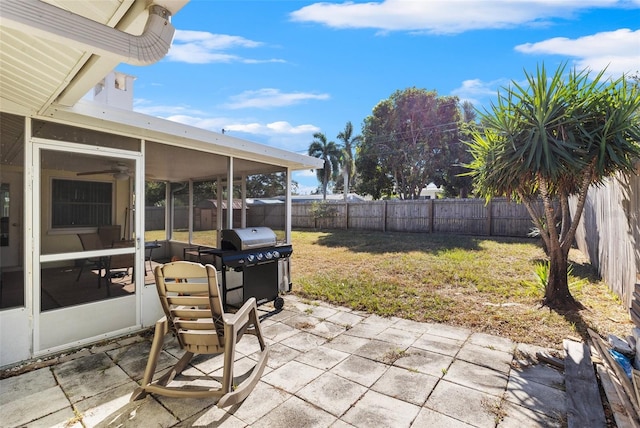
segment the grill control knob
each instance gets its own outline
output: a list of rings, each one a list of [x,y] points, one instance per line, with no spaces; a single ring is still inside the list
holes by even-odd
[[[268,260],[272,259],[273,255],[271,251],[269,251],[265,253],[265,256],[267,260]]]
[[[276,250],[274,250],[272,254],[273,254],[273,258],[280,258],[280,253]]]
[[[247,257],[247,261],[250,263],[254,261],[255,260],[255,256],[253,254],[249,254]]]
[[[256,256],[257,260],[259,261],[263,260],[264,255],[261,253],[257,253]]]

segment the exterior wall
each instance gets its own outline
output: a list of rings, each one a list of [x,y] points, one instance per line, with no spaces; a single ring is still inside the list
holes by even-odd
[[[623,301],[628,308],[632,307],[636,284],[640,283],[640,212],[640,175],[626,176],[619,174],[606,180],[604,185],[590,188],[576,236],[576,243],[609,286]],[[575,213],[576,198],[571,201],[572,213]],[[637,324],[640,319],[640,311],[638,316]]]

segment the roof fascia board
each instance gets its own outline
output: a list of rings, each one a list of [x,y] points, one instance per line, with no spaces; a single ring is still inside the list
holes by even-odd
[[[101,104],[86,100],[81,100],[71,107],[57,105],[51,106],[43,116],[43,120],[51,120],[87,126],[93,129],[107,131],[121,134],[125,133],[130,136],[198,150],[291,168],[292,170],[317,169],[324,167],[324,160],[260,144],[168,120],[128,110],[117,109]]]

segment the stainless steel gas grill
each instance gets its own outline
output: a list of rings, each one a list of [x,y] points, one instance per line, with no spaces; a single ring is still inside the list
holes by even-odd
[[[291,290],[289,259],[293,251],[292,245],[277,245],[276,235],[269,227],[254,227],[249,228],[226,229],[221,231],[221,249],[204,250],[207,254],[211,254],[220,262],[215,264],[221,271],[222,299],[226,309],[230,304],[228,297],[230,293],[241,294],[240,301],[232,303],[239,306],[251,297],[255,297],[258,304],[274,301],[274,307],[278,310],[284,306],[284,300],[279,296],[279,292],[287,292]],[[241,277],[240,281],[230,281],[231,272],[239,273]]]

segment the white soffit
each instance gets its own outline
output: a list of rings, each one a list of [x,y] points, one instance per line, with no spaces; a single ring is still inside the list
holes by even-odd
[[[4,17],[13,1],[4,0],[0,12],[0,109],[18,114],[37,115],[55,102],[70,106],[81,98],[109,72],[122,62],[122,58],[96,55],[94,50],[82,43],[63,43],[57,42],[48,37],[36,37],[28,27],[12,24]],[[36,3],[47,3],[74,14],[133,35],[138,35],[142,33],[148,17],[147,7],[152,3],[146,0],[110,0],[90,1],[68,0],[49,0],[42,2],[38,0]],[[189,0],[159,0],[154,3],[164,7],[173,15],[186,4]],[[33,4],[33,0],[26,0],[25,4]],[[20,6],[24,3],[18,0]]]
[[[139,35],[131,34],[38,0],[3,0],[2,25],[38,37],[74,47],[101,56],[113,57],[125,63],[136,65],[147,65],[155,63],[164,57],[169,50],[175,30],[170,21],[170,12],[160,6],[152,5],[148,7],[148,17],[143,33]]]

